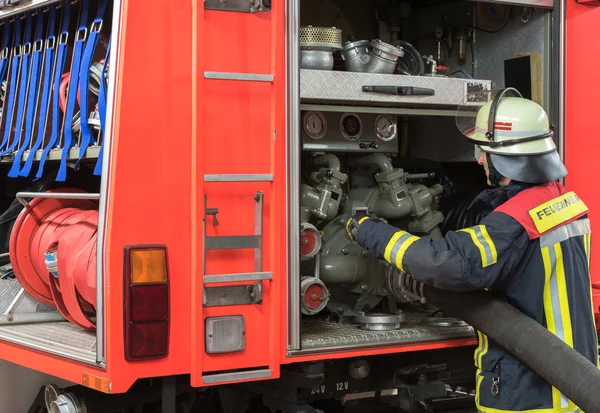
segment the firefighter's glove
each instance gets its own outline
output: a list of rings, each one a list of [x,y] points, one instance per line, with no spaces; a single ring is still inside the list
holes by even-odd
[[[359,227],[365,221],[373,218],[372,216],[363,214],[356,214],[346,222],[346,234],[349,239],[355,242]]]

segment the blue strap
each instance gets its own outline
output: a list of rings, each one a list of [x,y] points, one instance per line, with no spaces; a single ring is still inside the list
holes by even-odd
[[[15,150],[20,141],[22,129],[29,80],[31,51],[32,46],[31,42],[32,22],[32,17],[30,14],[26,16],[26,25],[24,43],[22,61],[20,73],[19,93],[17,107],[17,115],[13,139],[11,143],[0,155],[0,156]]]
[[[0,52],[0,83],[3,81],[8,67],[9,50],[10,28],[10,22],[7,21],[4,25],[3,36],[3,41],[2,48]]]
[[[49,15],[48,32],[44,61],[44,73],[41,100],[37,139],[32,147],[30,154],[25,164],[19,174],[19,176],[25,177],[29,176],[35,157],[36,152],[41,148],[44,140],[46,130],[48,111],[49,97],[52,84],[51,81],[52,71],[54,64],[54,58],[56,43],[55,31],[56,29],[56,9],[52,8]]]
[[[60,129],[60,85],[62,81],[68,46],[68,34],[70,23],[71,2],[67,2],[62,5],[63,9],[61,32],[58,42],[58,46],[52,91],[52,129],[51,137],[41,156],[35,180],[40,179],[43,174],[44,165],[50,150],[54,148],[59,141]]]
[[[21,161],[24,152],[29,148],[29,144],[33,133],[33,129],[34,115],[36,107],[38,94],[41,57],[43,49],[43,44],[42,40],[44,24],[44,15],[41,11],[37,13],[37,22],[35,36],[35,40],[33,44],[33,58],[31,68],[31,79],[28,86],[28,91],[25,121],[25,135],[21,145],[13,160],[13,163],[9,171],[8,176],[14,178],[18,176],[20,171]],[[35,156],[32,152],[30,157]]]
[[[106,122],[106,114],[107,98],[105,80],[107,67],[110,55],[111,43],[112,38],[109,38],[105,59],[100,80],[100,85],[98,101],[98,107],[102,137],[100,149],[94,171],[94,175],[101,175],[102,169],[102,162],[104,143],[106,139],[106,130],[105,126]]]
[[[71,147],[76,145],[77,141],[73,139],[72,124],[75,112],[75,107],[79,81],[79,70],[81,63],[83,49],[87,36],[87,27],[89,0],[82,0],[79,27],[77,32],[69,83],[67,102],[65,113],[64,132],[64,139],[60,165],[56,180],[62,182],[66,180],[67,170],[67,160],[69,151]]]
[[[8,143],[9,136],[12,129],[12,122],[14,106],[15,92],[17,84],[17,76],[19,71],[19,67],[22,48],[21,41],[21,24],[20,19],[16,19],[15,24],[15,38],[13,55],[11,65],[10,87],[8,101],[6,116],[3,115],[4,127],[5,125],[4,136],[2,142],[0,145],[0,150],[4,148]]]
[[[107,0],[100,0],[98,4],[98,8],[96,17],[91,27],[90,33],[82,60],[80,70],[80,125],[82,137],[80,147],[79,156],[75,166],[76,169],[86,152],[88,146],[94,139],[88,124],[89,109],[88,105],[90,70],[102,26],[104,14],[107,6]]]

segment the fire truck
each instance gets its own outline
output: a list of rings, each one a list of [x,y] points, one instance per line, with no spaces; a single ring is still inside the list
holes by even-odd
[[[498,88],[513,87],[545,108],[555,127],[554,138],[569,171],[565,184],[585,199],[593,223],[600,200],[594,187],[597,117],[592,99],[600,90],[591,73],[600,53],[593,31],[600,18],[597,0],[474,1],[426,0],[175,0],[167,2],[119,0],[1,0],[0,5],[0,172],[4,190],[0,199],[0,358],[69,381],[71,386],[46,385],[29,412],[178,412],[213,411],[350,412],[360,408],[410,412],[447,411],[474,407],[476,329],[461,318],[430,303],[401,271],[374,258],[344,236],[346,219],[358,211],[369,211],[412,233],[440,236],[474,222],[466,207],[485,184],[483,170],[475,163],[473,146],[458,131],[455,121],[484,103],[473,96],[488,96]]]

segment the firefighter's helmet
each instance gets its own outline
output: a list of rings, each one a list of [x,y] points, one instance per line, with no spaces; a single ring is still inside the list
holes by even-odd
[[[553,137],[553,127],[550,123],[548,116],[542,107],[533,101],[523,98],[516,89],[509,88],[498,91],[489,91],[470,94],[467,99],[468,103],[460,108],[455,121],[460,132],[476,145],[478,149],[487,153],[488,161],[501,175],[513,180],[529,183],[543,183],[558,180],[566,175],[567,171],[557,152]]]

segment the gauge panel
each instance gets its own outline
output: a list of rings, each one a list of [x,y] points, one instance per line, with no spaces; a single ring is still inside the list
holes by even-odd
[[[308,111],[300,113],[303,124],[302,135],[303,150],[311,151],[345,152],[368,153],[386,153],[393,154],[398,153],[398,138],[397,117],[392,115],[383,115],[375,113],[343,112]]]
[[[315,111],[311,111],[305,113],[302,118],[303,120],[303,129],[306,134],[312,139],[318,140],[324,137],[327,132],[327,120],[323,113]]]
[[[380,115],[375,119],[374,126],[374,131],[378,139],[385,142],[392,140],[396,137],[397,133],[397,125],[392,116],[388,115]]]

